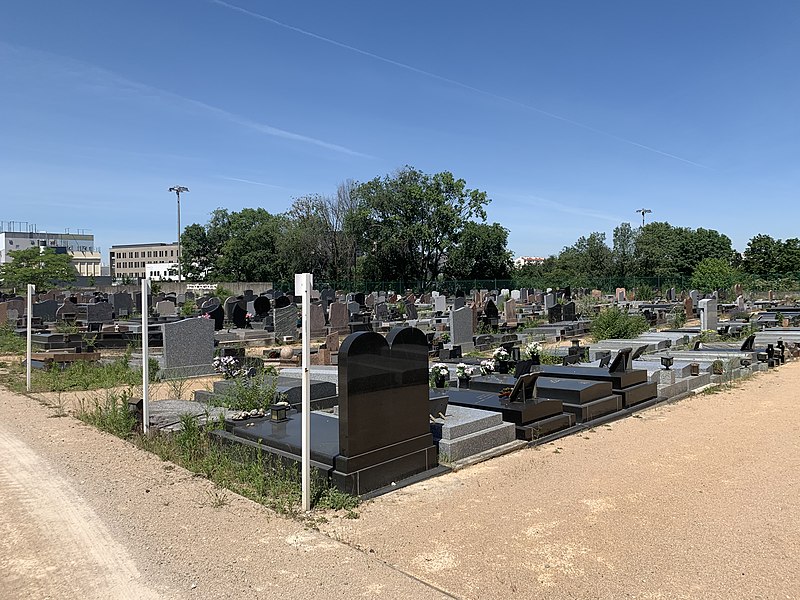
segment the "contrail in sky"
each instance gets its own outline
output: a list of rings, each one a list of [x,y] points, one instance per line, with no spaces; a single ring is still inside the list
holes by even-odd
[[[282,22],[272,18],[229,3],[222,0],[208,0],[213,3],[255,18],[321,41],[392,65],[437,80],[538,113],[543,115],[618,141],[676,160],[708,170],[708,166],[611,133],[574,120],[498,94],[397,61],[311,32]]]

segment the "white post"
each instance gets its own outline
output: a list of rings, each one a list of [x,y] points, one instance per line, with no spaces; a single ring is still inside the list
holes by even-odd
[[[26,388],[28,392],[32,392],[31,373],[32,347],[32,314],[33,296],[35,292],[35,285],[31,284],[27,284],[27,315],[26,336],[27,340],[26,355],[26,374],[27,378]]]
[[[301,418],[301,450],[302,504],[302,511],[310,511],[310,375],[310,296],[313,285],[313,277],[311,273],[295,274],[295,294],[302,297],[301,329],[302,343],[302,395]]]
[[[142,324],[142,390],[143,432],[147,434],[149,427],[149,343],[148,334],[149,324],[148,295],[150,287],[150,283],[149,278],[143,278],[141,290],[142,298],[141,302]]]

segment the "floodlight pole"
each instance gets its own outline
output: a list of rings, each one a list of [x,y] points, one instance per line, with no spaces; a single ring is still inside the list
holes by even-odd
[[[178,279],[179,287],[182,280],[181,253],[181,224],[180,197],[181,193],[190,191],[187,187],[181,186],[173,186],[167,191],[176,193],[177,199],[177,240],[178,248],[177,252],[178,264]]]
[[[646,226],[645,225],[645,215],[653,212],[652,211],[652,210],[644,208],[634,211],[641,214],[642,216],[642,227]]]

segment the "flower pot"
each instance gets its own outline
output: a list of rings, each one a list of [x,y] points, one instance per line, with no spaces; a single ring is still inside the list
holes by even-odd
[[[435,378],[435,388],[444,388],[446,385],[447,378],[446,377],[442,375],[442,376],[437,375]]]
[[[458,381],[458,387],[462,389],[469,389],[470,385],[470,378],[466,377],[464,378],[459,378]]]
[[[503,374],[508,374],[509,372],[510,366],[510,362],[508,361],[498,361],[497,364],[497,369],[498,373]]]

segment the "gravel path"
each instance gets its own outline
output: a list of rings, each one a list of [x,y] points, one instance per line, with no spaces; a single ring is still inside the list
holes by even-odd
[[[695,397],[538,448],[528,449],[406,488],[364,504],[356,521],[329,515],[321,534],[225,491],[219,507],[220,492],[210,483],[71,418],[47,418],[55,412],[26,397],[0,391],[0,598],[443,598],[447,593],[464,598],[800,598],[800,424],[793,416],[800,387],[800,361],[756,377],[730,392]]]
[[[746,381],[733,391],[694,397],[537,448],[528,449],[379,498],[362,508],[359,521],[327,525],[328,532],[462,598],[693,598],[701,599],[800,598],[800,423],[794,414],[800,398],[800,361]]]

